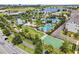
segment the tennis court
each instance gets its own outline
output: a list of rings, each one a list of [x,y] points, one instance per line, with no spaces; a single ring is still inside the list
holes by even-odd
[[[60,39],[52,37],[53,36],[45,35],[47,36],[43,36],[45,37],[40,39],[42,39],[44,44],[51,45],[56,48],[60,48],[62,45],[64,41],[63,41]]]

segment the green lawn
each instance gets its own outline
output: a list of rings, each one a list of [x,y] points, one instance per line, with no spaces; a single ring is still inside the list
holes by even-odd
[[[34,50],[22,44],[17,45],[18,47],[25,51],[29,53],[32,53],[33,55],[34,51]]]
[[[0,16],[4,16],[4,14],[2,13],[0,13]]]
[[[9,37],[8,35],[8,41],[10,41],[11,42],[14,37],[13,38],[13,34],[12,33]]]
[[[5,10],[16,11],[22,11],[23,12],[29,10],[34,10],[36,8],[30,7],[14,7],[16,8],[8,7],[10,8],[6,8]]]
[[[32,34],[33,37],[35,34],[39,35],[39,37],[45,36],[44,35],[44,33],[39,31],[34,30],[32,27],[30,27],[26,26],[21,28],[24,28],[22,29],[27,28],[30,34]]]

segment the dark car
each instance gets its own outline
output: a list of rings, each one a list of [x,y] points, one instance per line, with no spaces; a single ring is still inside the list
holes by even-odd
[[[5,38],[6,41],[8,38]]]

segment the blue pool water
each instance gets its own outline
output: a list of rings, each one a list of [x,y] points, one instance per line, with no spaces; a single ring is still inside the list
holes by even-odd
[[[39,29],[45,32],[47,32],[54,29],[54,26],[49,23],[49,24],[44,25],[43,27],[39,27]]]

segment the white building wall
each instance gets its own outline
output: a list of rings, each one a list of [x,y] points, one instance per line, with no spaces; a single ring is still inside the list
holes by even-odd
[[[66,22],[66,29],[71,32],[78,33],[79,29],[79,25],[76,24],[72,22],[68,22],[67,24]]]

